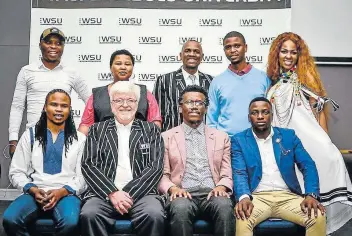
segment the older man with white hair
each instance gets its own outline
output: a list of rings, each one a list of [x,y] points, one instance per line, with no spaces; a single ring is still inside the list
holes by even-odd
[[[127,81],[119,81],[110,88],[110,101],[114,118],[94,124],[89,131],[82,160],[82,173],[88,185],[88,189],[82,198],[86,201],[81,212],[81,234],[87,236],[108,236],[109,230],[114,228],[115,221],[124,214],[129,215],[137,235],[150,236],[164,235],[164,224],[165,216],[162,204],[157,193],[157,185],[162,176],[163,166],[164,146],[159,129],[154,123],[139,120],[135,118],[138,105],[140,90],[139,86]]]

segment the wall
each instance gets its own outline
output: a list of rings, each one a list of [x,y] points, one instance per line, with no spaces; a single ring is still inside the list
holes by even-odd
[[[352,47],[350,46],[352,35],[352,31],[349,26],[349,22],[351,21],[352,0],[292,0],[292,30],[302,36],[308,43],[313,56],[318,57],[348,57],[352,59]]]
[[[336,145],[340,149],[352,149],[352,144],[351,140],[352,128],[350,120],[352,116],[352,90],[351,92],[352,84],[352,66],[322,66],[322,65],[318,67],[326,89],[329,96],[335,100],[340,105],[340,109],[334,113],[331,105],[330,107],[329,132],[331,138]]]
[[[29,49],[30,14],[30,0],[0,0],[0,79],[1,83],[0,88],[0,108],[1,106],[0,119],[1,122],[0,127],[0,163],[2,168],[0,182],[0,189],[8,186],[7,167],[10,161],[3,158],[2,151],[8,142],[8,118],[18,71],[25,65],[28,63]]]

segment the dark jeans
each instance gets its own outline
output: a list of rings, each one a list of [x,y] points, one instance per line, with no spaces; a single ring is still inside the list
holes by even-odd
[[[45,214],[52,215],[53,220],[55,223],[56,236],[71,235],[75,233],[78,228],[79,215],[80,211],[80,207],[81,201],[75,196],[67,196],[61,199],[60,200],[53,209],[46,212],[44,212],[31,195],[25,194],[20,196],[11,203],[4,213],[3,218],[3,225],[6,232],[8,236],[17,236],[22,235],[27,236],[29,235],[28,228],[29,224],[33,223],[37,219]]]
[[[207,219],[214,227],[214,236],[233,236],[235,231],[235,223],[233,203],[231,199],[224,197],[212,197],[208,200],[206,199],[208,193],[198,194],[191,193],[193,199],[190,199],[179,197],[172,201],[168,200],[166,208],[168,213],[170,224],[170,234],[176,236],[193,236],[193,223],[198,216]]]
[[[163,236],[165,232],[164,226],[165,218],[166,218],[162,202],[160,201],[161,197],[156,195],[148,195],[135,202],[129,211],[129,215],[136,234],[140,236]],[[115,223],[117,219],[121,218],[121,216],[111,204],[111,203],[103,200],[97,197],[92,197],[86,201],[82,208],[80,219],[81,219],[81,236],[108,236],[108,233],[112,233],[114,230]]]

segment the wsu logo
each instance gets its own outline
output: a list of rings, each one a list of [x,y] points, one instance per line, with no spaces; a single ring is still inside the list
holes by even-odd
[[[78,61],[81,62],[101,62],[101,55],[93,54],[87,54],[81,55],[83,54],[79,55],[78,56]]]
[[[141,26],[142,24],[142,19],[140,18],[119,18],[118,20],[118,24],[121,25],[136,26]]]
[[[56,17],[52,17],[48,18],[47,17],[43,18],[40,18],[40,25],[62,25],[63,23],[63,19],[61,18]]]
[[[179,44],[182,45],[188,41],[191,40],[198,41],[196,42],[202,43],[202,37],[179,37]]]
[[[261,37],[260,40],[260,45],[271,45],[275,38],[276,37]]]
[[[141,36],[140,38],[139,36],[139,44],[162,44],[162,38],[160,37],[145,37]]]
[[[179,19],[175,18],[166,19],[162,18],[163,19],[159,19],[159,26],[182,26],[182,20],[180,17]]]
[[[121,44],[122,42],[122,37],[120,36],[99,36],[99,44]]]
[[[82,36],[68,36],[66,37],[65,38],[65,44],[82,44]]]
[[[240,19],[240,26],[245,27],[255,27],[262,26],[263,22],[263,20],[261,19]]]
[[[263,56],[246,56],[246,60],[248,63],[255,64],[259,64],[263,63]]]
[[[218,64],[222,63],[223,59],[223,57],[221,56],[208,55],[204,55],[202,61],[204,63],[214,64]]]
[[[200,19],[199,22],[199,26],[208,27],[221,27],[222,25],[222,19],[217,19],[211,18],[213,19]]]
[[[177,63],[181,62],[181,57],[178,55],[160,55],[159,58],[159,63]]]
[[[158,77],[162,74],[153,74],[141,73],[143,74],[139,74],[138,77],[138,81],[142,81],[147,82],[156,81],[157,77]]]
[[[79,25],[102,25],[102,18],[87,17],[85,18],[79,18]]]

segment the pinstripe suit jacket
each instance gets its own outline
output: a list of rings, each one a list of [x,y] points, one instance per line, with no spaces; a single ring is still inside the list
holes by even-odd
[[[118,139],[117,130],[114,118],[94,124],[90,129],[88,134],[82,159],[82,173],[88,185],[88,189],[83,196],[84,199],[95,196],[105,200],[109,200],[108,195],[118,190],[114,183],[116,174],[116,169],[118,161]],[[157,194],[157,185],[162,177],[164,153],[164,144],[159,129],[155,124],[135,119],[132,124],[129,143],[130,153],[130,160],[133,178],[122,190],[128,193],[136,201],[146,195],[151,194]]]
[[[157,79],[154,88],[153,93],[158,103],[160,110],[162,118],[162,131],[166,131],[181,124],[182,122],[182,118],[179,112],[178,104],[178,100],[181,93],[186,87],[186,83],[182,73],[182,67],[179,70],[160,76]],[[208,91],[211,82],[213,78],[212,76],[199,72],[199,83],[201,87],[205,88],[206,91]]]

